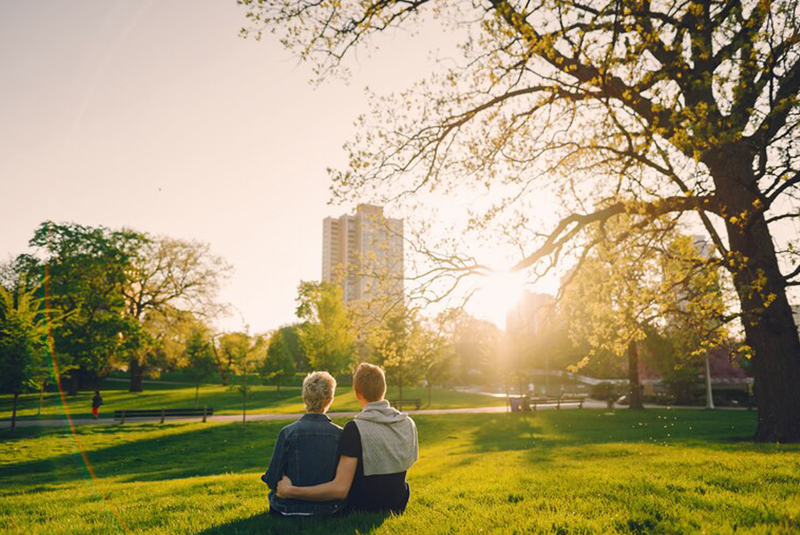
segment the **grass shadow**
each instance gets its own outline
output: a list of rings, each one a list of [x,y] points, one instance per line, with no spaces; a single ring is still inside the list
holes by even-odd
[[[350,535],[354,533],[365,535],[380,527],[390,515],[383,513],[354,513],[331,517],[281,517],[264,512],[253,516],[224,523],[202,531],[198,535],[245,535],[256,534],[273,535],[284,535],[290,533],[294,535]]]
[[[81,427],[77,428],[77,439],[87,446],[86,456],[98,478],[115,478],[125,482],[156,481],[231,473],[255,473],[266,470],[279,430],[290,422],[282,421],[259,421],[243,426],[239,423],[219,424],[142,424]],[[87,478],[86,467],[79,453],[71,451],[29,461],[0,464],[0,480],[8,483],[7,487],[31,488],[56,483],[64,483]],[[455,419],[419,419],[418,426],[425,447],[452,440],[448,438],[454,429],[462,429],[467,419],[460,415]],[[8,432],[1,437],[27,438],[55,436],[71,439],[70,429],[58,428],[47,429],[19,428],[19,437]],[[48,451],[46,441],[40,447],[44,453]],[[339,419],[337,423],[342,426],[346,421]],[[135,440],[138,433],[143,437]]]

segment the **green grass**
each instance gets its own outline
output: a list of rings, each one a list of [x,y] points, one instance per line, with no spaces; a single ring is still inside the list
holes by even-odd
[[[194,407],[195,388],[176,385],[146,385],[143,393],[131,393],[127,391],[127,383],[106,381],[100,389],[105,403],[101,408],[101,414],[109,415],[118,409],[153,409]],[[280,392],[273,386],[255,386],[248,391],[247,407],[248,413],[303,413],[304,409],[300,387],[281,387]],[[427,390],[420,388],[404,388],[404,399],[420,398],[424,408],[455,408],[505,405],[505,399],[482,395],[445,390],[433,389],[430,406],[427,405]],[[215,385],[200,388],[199,404],[214,408],[215,414],[233,414],[242,412],[242,396],[238,389]],[[82,392],[75,396],[68,396],[67,401],[71,416],[78,418],[90,418],[93,392]],[[339,387],[331,411],[357,411],[361,409],[351,387]],[[38,403],[38,394],[20,396],[18,415],[20,419],[37,419]],[[48,419],[62,416],[64,411],[58,394],[48,394],[39,418]],[[11,396],[0,396],[0,419],[11,419]],[[393,399],[397,397],[397,387],[390,387],[387,397]]]
[[[75,437],[63,428],[4,430],[0,434],[0,533],[71,533],[320,534],[563,534],[797,534],[800,530],[800,446],[762,445],[746,441],[755,428],[755,414],[744,411],[651,410],[639,413],[628,411],[567,410],[542,412],[527,416],[518,414],[417,416],[421,446],[420,460],[408,474],[413,497],[404,516],[356,515],[333,519],[274,519],[267,514],[266,489],[258,477],[265,467],[281,423],[139,425],[80,427]],[[93,481],[76,449],[79,442],[97,478]]]

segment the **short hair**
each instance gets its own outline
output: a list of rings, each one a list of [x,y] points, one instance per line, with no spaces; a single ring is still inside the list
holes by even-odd
[[[384,398],[387,388],[384,370],[378,366],[367,363],[361,363],[356,369],[353,376],[353,385],[356,391],[362,395],[368,402],[378,401]]]
[[[307,412],[325,412],[330,405],[334,396],[336,385],[336,381],[328,372],[320,371],[308,373],[303,382],[302,396]]]

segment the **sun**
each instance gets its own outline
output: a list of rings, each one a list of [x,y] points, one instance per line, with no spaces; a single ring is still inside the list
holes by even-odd
[[[496,271],[480,280],[468,307],[473,315],[479,318],[489,320],[502,329],[506,329],[506,317],[508,313],[517,303],[524,293],[526,280],[523,273],[504,271]]]

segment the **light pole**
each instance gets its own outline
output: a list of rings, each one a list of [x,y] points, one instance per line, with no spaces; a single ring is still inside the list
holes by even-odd
[[[706,355],[705,360],[705,364],[706,394],[706,409],[715,409],[713,398],[713,393],[712,389],[710,371],[710,367],[708,355]]]

